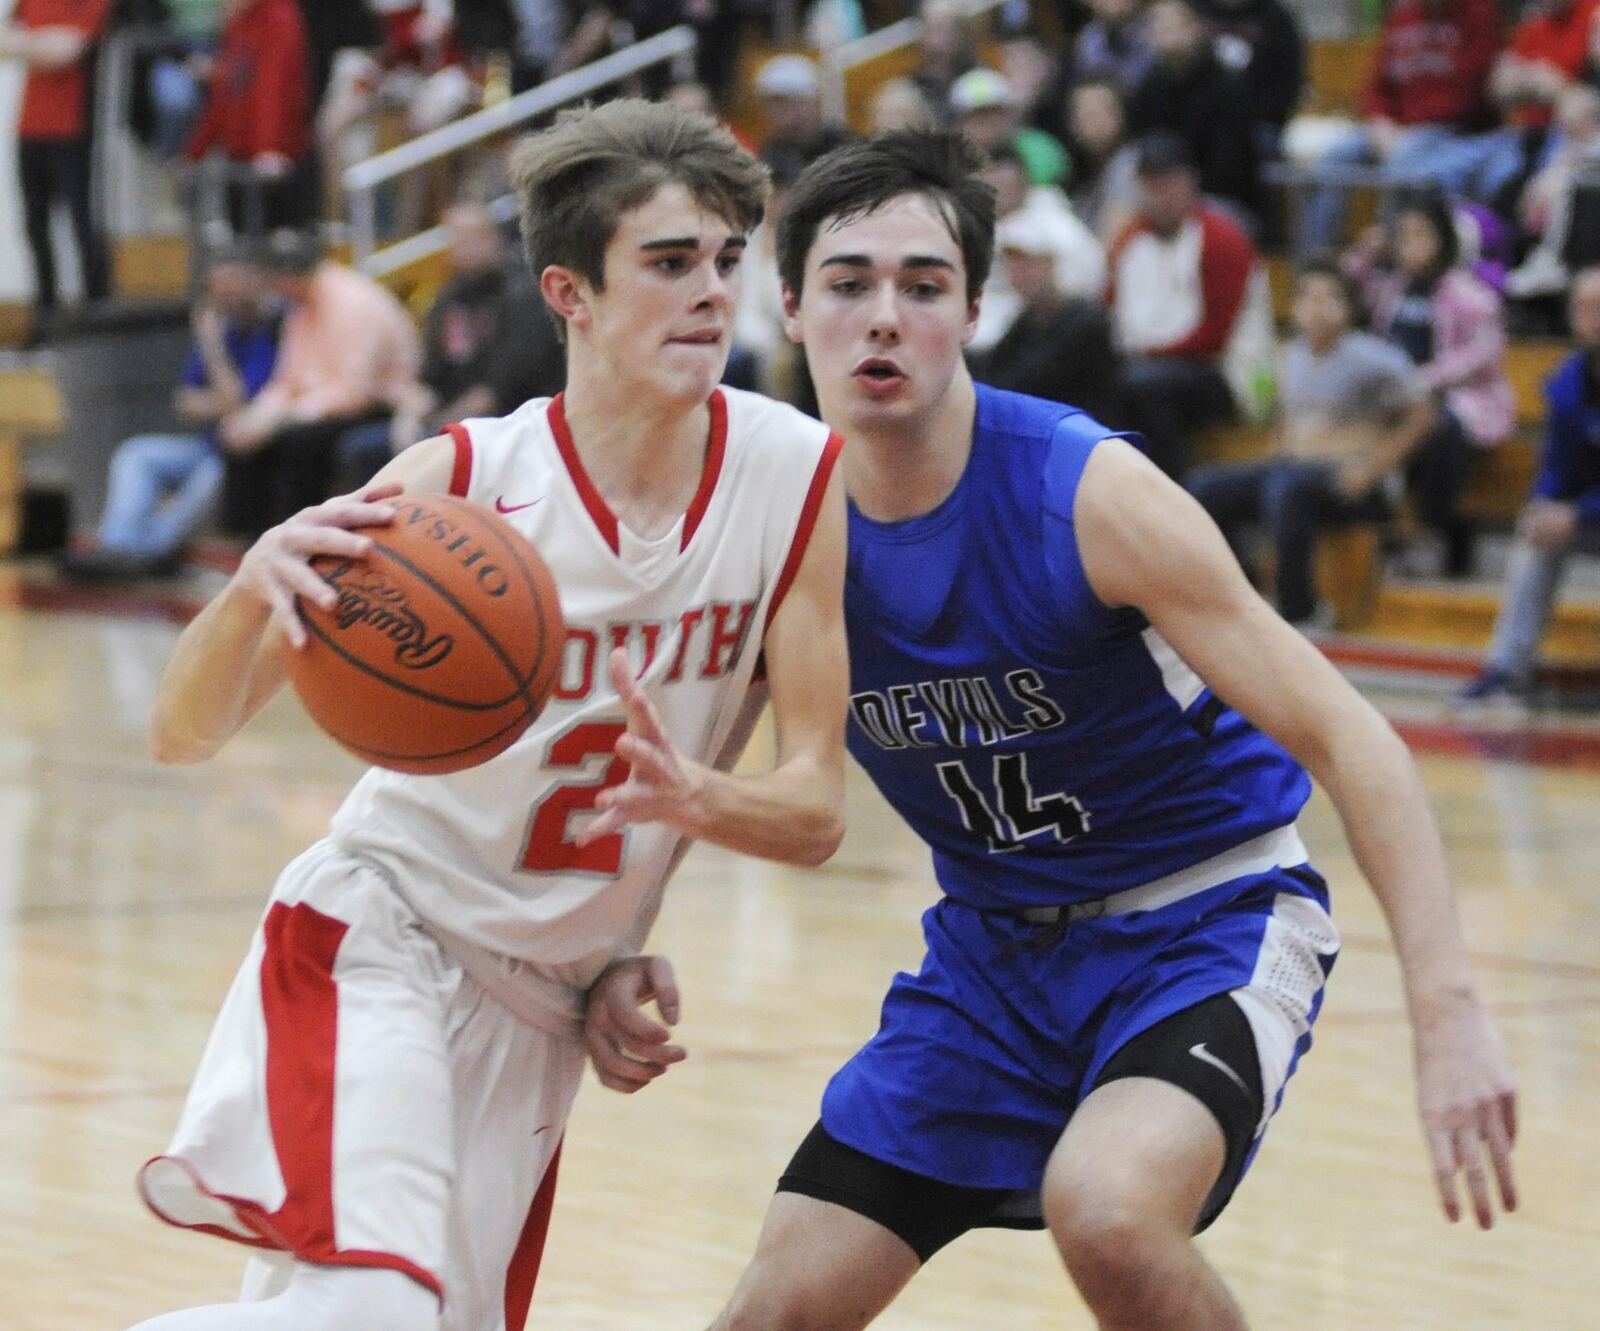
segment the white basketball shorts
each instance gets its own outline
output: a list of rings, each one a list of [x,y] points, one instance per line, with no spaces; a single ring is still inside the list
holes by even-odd
[[[436,1292],[443,1302],[442,1331],[520,1331],[527,1315],[553,1197],[560,1143],[585,1061],[581,1043],[517,1020],[454,961],[375,868],[323,842],[287,867],[214,1027],[169,1151],[149,1162],[138,1176],[143,1200],[165,1221],[320,1264],[399,1269]]]

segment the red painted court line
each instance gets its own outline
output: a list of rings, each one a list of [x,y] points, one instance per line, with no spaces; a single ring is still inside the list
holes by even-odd
[[[1581,730],[1552,730],[1525,726],[1506,730],[1479,729],[1457,723],[1393,720],[1394,728],[1414,751],[1434,755],[1509,762],[1600,773],[1600,733]]]
[[[1386,669],[1461,679],[1474,677],[1482,668],[1481,655],[1475,652],[1445,649],[1403,642],[1332,638],[1319,644],[1324,654],[1337,665]],[[1600,665],[1559,664],[1543,666],[1539,673],[1540,680],[1548,685],[1569,689],[1593,688],[1600,684]]]
[[[83,587],[63,582],[21,578],[8,588],[6,599],[15,606],[32,611],[89,613],[128,618],[153,619],[175,624],[185,624],[199,613],[206,602],[178,592],[141,586],[114,588]]]

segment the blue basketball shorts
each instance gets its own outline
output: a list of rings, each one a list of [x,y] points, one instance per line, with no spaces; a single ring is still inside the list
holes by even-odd
[[[1231,996],[1249,1023],[1261,1069],[1262,1111],[1246,1167],[1300,1057],[1311,1044],[1311,1030],[1339,944],[1322,878],[1307,866],[1273,868],[1221,883],[1158,908],[1048,924],[943,899],[923,916],[927,953],[918,974],[898,974],[885,999],[879,1031],[832,1079],[823,1096],[821,1123],[832,1138],[878,1161],[958,1187],[1036,1191],[1067,1122],[1113,1056],[1155,1024],[1217,996]]]

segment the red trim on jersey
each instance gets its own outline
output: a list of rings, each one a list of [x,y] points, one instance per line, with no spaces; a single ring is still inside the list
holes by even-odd
[[[843,438],[835,433],[829,436],[818,462],[803,505],[788,555],[779,576],[763,629],[763,633],[770,627],[799,569],[816,523],[831,473],[844,443]]]
[[[617,518],[591,481],[576,450],[564,412],[564,392],[553,399],[548,410],[548,419],[555,442],[581,499],[600,533],[614,554],[620,554],[620,547]]]
[[[727,405],[723,393],[719,389],[714,391],[708,403],[710,414],[710,427],[701,483],[685,515],[680,551],[686,550],[705,514],[715,489],[724,459],[727,430]]]
[[[504,1299],[504,1324],[507,1331],[524,1331],[547,1237],[554,1199],[561,1149],[559,1142],[534,1197],[529,1213],[506,1272]]]
[[[465,426],[459,422],[445,425],[445,431],[454,441],[454,458],[448,493],[457,497],[466,498],[469,490],[472,470],[473,450],[470,435]]]
[[[558,449],[582,501],[600,533],[614,554],[620,554],[618,519],[589,477],[575,446],[565,414],[563,393],[553,398],[548,413],[549,424]],[[701,481],[684,519],[684,529],[680,550],[686,547],[701,522],[714,490],[724,459],[727,425],[726,401],[720,390],[715,390],[708,401],[710,424]]]

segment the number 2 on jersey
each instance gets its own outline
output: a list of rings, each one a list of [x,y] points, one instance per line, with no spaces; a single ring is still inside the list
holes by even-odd
[[[984,839],[990,853],[1002,853],[1022,849],[1025,839],[1044,831],[1053,831],[1057,842],[1066,843],[1088,830],[1090,817],[1077,798],[1057,793],[1036,798],[1027,772],[1027,753],[996,754],[993,761],[993,780],[997,798],[998,813],[974,783],[963,761],[953,760],[936,765],[942,785],[960,809],[964,826]]]
[[[580,769],[597,779],[571,781],[552,787],[534,807],[520,867],[525,872],[546,873],[576,872],[615,877],[620,872],[624,842],[623,833],[613,833],[581,847],[576,844],[570,823],[575,814],[593,811],[600,792],[625,782],[631,770],[629,764],[613,752],[617,740],[627,728],[620,722],[582,722],[556,736],[551,742],[544,762],[546,767]],[[602,757],[610,759],[602,767],[597,760]]]

